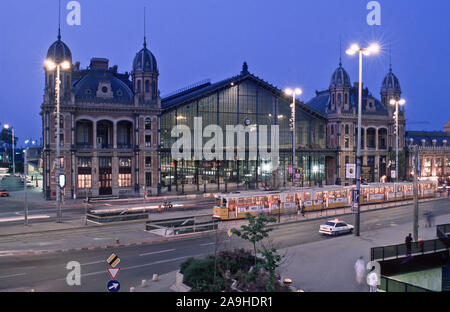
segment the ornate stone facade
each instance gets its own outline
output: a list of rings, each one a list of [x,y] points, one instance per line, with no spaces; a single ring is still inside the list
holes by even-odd
[[[132,73],[119,73],[117,66],[109,67],[109,60],[102,58],[92,58],[89,67],[80,70],[80,63],[72,64],[72,54],[67,45],[63,43],[59,34],[58,39],[48,50],[47,59],[57,63],[67,60],[71,65],[69,69],[61,68],[60,102],[61,173],[66,176],[65,198],[90,195],[94,196],[105,195],[140,194],[150,191],[153,195],[160,191],[159,138],[161,103],[158,88],[158,70],[155,57],[148,49],[144,38],[144,46],[135,56]],[[55,81],[56,69],[45,68],[45,84],[44,99],[41,106],[43,147],[43,187],[46,198],[54,198],[56,194],[56,102]]]
[[[389,179],[391,171],[395,169],[395,164],[391,161],[390,152],[396,148],[395,122],[394,118],[395,106],[390,104],[390,99],[400,100],[401,92],[399,81],[390,68],[388,73],[383,79],[380,93],[381,101],[374,97],[368,89],[363,86],[362,97],[362,131],[361,150],[363,171],[362,169],[362,180],[379,181],[384,175]],[[338,67],[333,74],[328,89],[321,91],[316,91],[316,96],[306,104],[326,115],[328,119],[327,130],[327,147],[338,149],[336,183],[341,184],[349,184],[355,181],[346,177],[346,164],[356,164],[358,108],[358,85],[357,81],[352,87],[349,74],[345,70],[340,62]],[[399,108],[399,150],[403,150],[405,133],[405,115],[404,108]]]

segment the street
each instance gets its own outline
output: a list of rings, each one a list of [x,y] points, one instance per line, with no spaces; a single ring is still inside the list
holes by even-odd
[[[97,250],[85,250],[74,252],[65,252],[54,254],[26,256],[19,257],[13,256],[0,257],[0,290],[28,290],[32,288],[38,291],[106,291],[106,287],[109,277],[106,271],[107,264],[106,260],[112,252],[116,253],[120,259],[120,272],[117,278],[120,282],[122,291],[128,291],[130,287],[139,285],[142,279],[149,279],[154,274],[162,274],[173,271],[179,268],[180,263],[190,256],[200,257],[212,253],[214,249],[215,239],[215,232],[200,237],[190,238],[181,238],[171,241],[156,241],[150,244],[126,247]],[[286,224],[274,225],[274,229],[270,234],[273,243],[278,249],[287,248],[318,241],[340,239],[332,237],[326,237],[318,234],[318,227],[325,219],[311,220]],[[365,212],[361,215],[361,231],[363,235],[370,235],[373,231],[385,229],[394,229],[398,226],[412,221],[412,205]],[[65,267],[69,261],[77,261],[81,263],[81,286],[66,286],[66,276],[68,272]],[[431,210],[437,217],[450,213],[448,200],[439,200],[420,204],[421,212]],[[230,242],[226,240],[226,234],[222,233],[219,240],[219,248],[234,248],[243,247],[250,248],[249,244],[232,235]],[[64,233],[45,233],[45,241],[53,239],[64,239],[61,235],[72,236],[77,234],[77,230]],[[402,242],[407,233],[400,232],[397,237],[391,237],[392,244]],[[98,228],[83,229],[79,236],[94,235]],[[341,219],[353,224],[353,215],[345,215]],[[114,232],[114,227],[102,230],[108,235]],[[141,235],[150,237],[154,235],[142,231]],[[420,214],[421,219],[420,226],[424,225]],[[33,239],[31,233],[28,238]],[[308,262],[302,265],[307,266]]]

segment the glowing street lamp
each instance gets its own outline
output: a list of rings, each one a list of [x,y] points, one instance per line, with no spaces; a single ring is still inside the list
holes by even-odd
[[[295,107],[296,95],[301,95],[303,91],[299,88],[295,88],[294,90],[287,88],[285,91],[286,94],[293,97],[293,101],[291,105],[290,104],[291,110],[290,129],[292,132],[292,178],[293,188],[295,185]]]
[[[359,196],[361,188],[361,128],[362,106],[362,57],[363,55],[367,56],[378,53],[381,49],[377,43],[372,43],[366,48],[360,48],[358,44],[353,44],[345,51],[349,55],[354,55],[359,52],[359,80],[358,103],[358,124],[357,147],[357,163],[356,190],[358,199],[355,208],[356,208],[355,221],[355,236],[360,236],[360,203]]]
[[[399,120],[399,105],[403,106],[406,102],[404,99],[396,100],[391,98],[390,103],[391,105],[395,105],[394,120],[395,118],[395,131],[394,129],[396,136],[396,174],[396,181],[398,182],[399,169],[398,165],[398,161],[399,141],[399,124],[398,126]]]
[[[62,62],[58,63],[48,58],[44,63],[45,68],[50,71],[51,71],[56,69],[55,82],[56,104],[56,159],[56,174],[57,180],[56,187],[57,215],[58,223],[62,222],[61,197],[61,190],[60,181],[61,176],[60,171],[60,112],[60,86],[61,82],[60,77],[60,72],[61,68],[65,70],[70,69],[71,65],[69,61],[63,60]]]

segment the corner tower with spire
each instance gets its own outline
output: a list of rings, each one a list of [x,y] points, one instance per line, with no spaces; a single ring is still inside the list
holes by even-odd
[[[145,9],[144,12],[144,38],[143,47],[136,55],[133,62],[132,79],[135,96],[135,106],[146,105],[154,105],[158,108],[161,108],[160,97],[158,89],[158,79],[159,73],[155,56],[151,52],[147,47],[147,44],[145,28]]]

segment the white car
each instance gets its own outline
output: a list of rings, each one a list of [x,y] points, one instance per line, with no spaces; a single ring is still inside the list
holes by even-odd
[[[323,234],[332,235],[337,235],[345,233],[352,233],[354,228],[355,227],[343,221],[335,219],[336,220],[332,220],[328,221],[324,224],[320,225],[319,232],[319,233]]]

